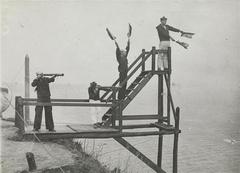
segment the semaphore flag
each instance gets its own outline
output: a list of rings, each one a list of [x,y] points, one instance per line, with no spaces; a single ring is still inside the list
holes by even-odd
[[[183,42],[177,41],[175,42],[182,46],[186,49],[189,47],[189,44]]]
[[[191,37],[196,33],[184,32],[180,35],[183,37],[189,38],[193,38]]]
[[[115,40],[116,38],[109,30],[107,27],[106,30],[108,34],[111,39],[111,40]]]
[[[130,37],[132,32],[132,27],[129,22],[129,30],[127,35],[129,36],[127,37]]]

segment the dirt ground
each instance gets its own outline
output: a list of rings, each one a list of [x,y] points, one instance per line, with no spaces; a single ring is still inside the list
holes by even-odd
[[[90,156],[82,152],[81,151],[81,146],[75,145],[72,141],[68,140],[46,141],[40,143],[32,141],[23,141],[19,140],[17,133],[17,128],[15,127],[13,122],[5,121],[1,120],[1,168],[0,172],[5,173],[20,173],[28,170],[28,166],[26,158],[26,153],[30,152],[34,153],[37,169],[35,172],[41,173],[39,172],[49,173],[64,172],[58,167],[62,167],[65,172],[79,172],[89,173],[100,172],[104,173],[109,172],[108,169],[103,166],[96,160]]]

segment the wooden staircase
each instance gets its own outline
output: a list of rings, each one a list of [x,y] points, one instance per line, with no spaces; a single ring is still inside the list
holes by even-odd
[[[135,79],[129,86],[126,90],[126,95],[124,99],[122,101],[122,110],[124,110],[127,106],[138,94],[144,87],[149,81],[152,77],[154,75],[150,72],[141,72],[140,75],[135,78]],[[106,123],[108,125],[110,125],[111,122],[112,110],[113,112],[112,108],[109,108],[107,112],[106,112],[104,116],[107,117],[108,117],[108,119]],[[107,99],[108,100],[110,100],[112,96],[111,94]],[[122,83],[119,85],[123,85]]]

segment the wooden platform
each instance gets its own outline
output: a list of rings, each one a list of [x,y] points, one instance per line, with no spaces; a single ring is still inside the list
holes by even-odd
[[[165,130],[159,131],[157,128],[155,131],[131,132],[121,132],[117,129],[109,127],[93,128],[95,127],[91,124],[85,125],[87,124],[73,124],[69,125],[55,125],[55,128],[56,132],[48,132],[43,125],[39,132],[35,132],[33,130],[32,132],[33,126],[28,126],[23,134],[23,137],[28,138],[34,138],[34,133],[38,138],[42,139],[46,139],[75,138],[105,138],[126,137],[140,136],[159,135],[169,135],[174,133],[173,131],[169,131]]]

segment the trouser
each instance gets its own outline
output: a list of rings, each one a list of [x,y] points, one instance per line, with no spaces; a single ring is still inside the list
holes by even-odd
[[[164,70],[162,69],[168,69],[168,57],[167,53],[159,53],[158,56],[158,63],[157,61],[158,66],[158,70],[160,69]],[[159,45],[159,49],[162,50],[167,50],[168,48],[169,46],[170,48],[170,41],[161,41]]]
[[[119,89],[118,96],[118,100],[121,100],[125,98],[127,83],[127,82]],[[126,71],[120,72],[119,75],[120,83],[122,83],[127,77],[127,69]]]
[[[95,123],[100,122],[101,118],[101,114],[102,110],[101,107],[90,107],[90,111],[91,117],[92,122]],[[90,99],[89,102],[92,103],[99,103],[99,101],[97,101]]]
[[[45,119],[46,129],[51,130],[55,129],[54,128],[54,124],[52,114],[52,106],[37,106],[35,108],[35,114],[34,125],[34,129],[38,130],[39,129],[41,128],[42,115],[43,107],[44,107],[45,113]],[[38,98],[38,102],[46,102],[50,103],[50,98]]]

